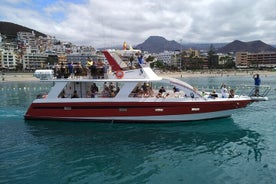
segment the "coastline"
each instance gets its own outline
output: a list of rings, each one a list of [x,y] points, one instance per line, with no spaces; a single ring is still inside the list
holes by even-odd
[[[155,72],[161,77],[172,77],[176,78],[193,77],[227,77],[231,76],[252,77],[254,73],[255,74],[258,73],[262,77],[276,76],[276,72],[270,71],[261,70],[243,71],[237,71],[239,70],[233,71],[225,71],[217,70],[209,71],[205,71],[201,70],[203,71],[194,71],[176,72]]]
[[[1,82],[18,82],[23,81],[21,82],[35,81],[39,81],[39,79],[38,79],[34,77],[33,78],[33,73],[5,73],[3,76],[3,73],[0,77]]]
[[[252,77],[254,73],[259,73],[261,77],[263,77],[276,76],[276,70],[275,72],[271,71],[260,70],[252,71],[225,71],[216,70],[212,71],[193,71],[173,72],[164,72],[156,71],[156,74],[162,77],[185,78],[186,77],[227,77],[231,76]],[[35,78],[32,73],[5,73],[5,75],[1,75],[0,79],[2,83],[3,82],[7,82],[34,81],[39,81],[39,79]]]

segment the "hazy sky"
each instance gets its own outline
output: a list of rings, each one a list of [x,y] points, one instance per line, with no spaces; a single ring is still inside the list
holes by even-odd
[[[261,40],[269,44],[276,44],[276,13],[275,9],[276,5],[276,0],[139,0],[52,0],[1,0],[0,7],[0,21],[7,21],[22,25],[53,36],[63,41],[69,41],[78,45],[88,45],[96,47],[106,47],[114,45],[120,45],[125,41],[133,46],[143,42],[150,36],[162,36],[169,40],[201,43],[230,42],[234,40],[248,41]]]

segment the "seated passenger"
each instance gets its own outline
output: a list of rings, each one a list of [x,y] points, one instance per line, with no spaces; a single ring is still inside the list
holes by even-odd
[[[86,95],[87,98],[91,98],[92,96],[92,95],[91,91],[88,90],[86,94]]]
[[[162,97],[162,93],[158,92],[158,95],[157,93],[156,98],[161,98]]]
[[[114,91],[111,91],[110,93],[110,97],[115,97],[116,95]]]
[[[164,94],[162,93],[166,92],[165,88],[163,86],[159,89],[159,93]]]
[[[102,92],[102,96],[105,97],[110,97],[110,92],[109,87],[105,87]]]
[[[145,82],[142,86],[141,88],[145,91],[146,91],[149,86],[149,84]]]
[[[215,90],[213,90],[212,93],[209,94],[209,98],[213,98],[213,99],[219,96],[217,95]]]
[[[76,89],[71,97],[72,98],[79,98],[79,94],[78,96],[77,91]]]
[[[153,92],[152,87],[148,87],[146,90],[145,92],[144,90],[144,97],[153,97],[154,95],[154,90]]]
[[[96,94],[97,96],[98,93],[98,88],[96,84],[94,83],[93,83],[90,90],[91,90],[91,97],[94,98]]]
[[[181,91],[179,89],[174,86],[173,89],[174,94],[175,93]]]
[[[64,90],[60,93],[59,98],[65,98],[65,91]]]
[[[235,94],[235,91],[232,89],[230,89],[229,98],[234,98]]]
[[[79,63],[77,64],[75,70],[75,74],[76,78],[80,78],[81,75],[83,71],[83,69],[81,65],[81,62],[77,62]]]
[[[166,91],[164,87],[162,86],[159,90],[157,95],[155,96],[158,98],[163,97],[163,93],[167,92]]]

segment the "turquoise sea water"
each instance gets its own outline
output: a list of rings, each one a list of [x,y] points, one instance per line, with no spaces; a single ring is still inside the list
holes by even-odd
[[[276,179],[276,115],[275,111],[276,105],[275,83],[276,77],[263,77],[261,83],[271,85],[272,89],[268,96],[271,100],[252,104],[248,107],[237,112],[230,118],[185,123],[145,124],[136,124],[88,123],[45,121],[25,121],[23,117],[28,107],[37,94],[49,90],[50,83],[28,82],[0,82],[0,183],[39,183],[43,184],[54,183],[154,183],[219,183],[275,183]],[[249,76],[240,77],[235,76],[231,77],[220,77],[190,78],[184,80],[198,87],[217,87],[223,82],[231,86],[246,85],[252,85],[253,79]]]

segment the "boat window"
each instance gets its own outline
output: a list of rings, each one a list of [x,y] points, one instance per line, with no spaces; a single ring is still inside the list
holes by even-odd
[[[174,97],[178,98],[186,96],[185,95],[184,91],[183,91],[179,88],[173,85],[169,84],[160,83],[156,82],[151,82],[149,83],[146,82],[142,83],[138,83],[129,95],[129,97],[147,98],[151,97],[162,98]]]

